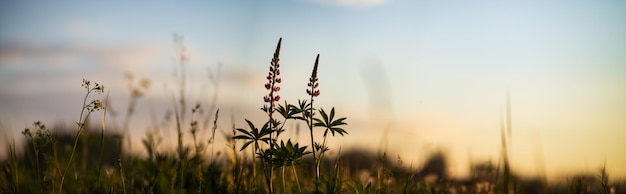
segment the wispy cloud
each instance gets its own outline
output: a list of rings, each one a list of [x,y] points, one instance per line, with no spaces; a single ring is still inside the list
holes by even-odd
[[[391,0],[306,0],[304,1],[315,3],[329,5],[337,6],[350,7],[374,6],[381,5],[389,2]]]
[[[139,71],[142,70],[164,55],[166,49],[157,45],[148,43],[142,44],[136,44],[109,46],[85,44],[62,44],[58,45],[29,42],[14,42],[0,45],[0,68],[17,73],[24,72],[31,72],[35,70],[48,71],[67,71],[78,70],[87,68],[92,70],[123,69]]]

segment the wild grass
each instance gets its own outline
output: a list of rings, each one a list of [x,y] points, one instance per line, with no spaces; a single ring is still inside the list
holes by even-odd
[[[566,185],[548,185],[542,179],[529,179],[518,176],[510,170],[507,151],[510,146],[510,111],[507,107],[507,128],[501,127],[503,164],[481,163],[472,166],[471,176],[466,179],[453,179],[447,175],[447,161],[445,153],[436,152],[420,167],[404,168],[402,158],[382,149],[376,154],[359,150],[344,150],[328,147],[330,137],[349,135],[345,129],[348,119],[337,115],[342,112],[332,107],[316,107],[315,100],[321,97],[318,69],[324,67],[317,53],[306,88],[306,96],[293,104],[282,100],[279,94],[281,90],[280,53],[283,41],[279,39],[269,67],[264,87],[268,93],[258,100],[266,120],[260,124],[245,118],[245,126],[237,126],[231,114],[231,133],[223,133],[227,143],[225,147],[215,146],[215,134],[218,128],[218,120],[222,118],[215,99],[219,96],[215,93],[209,106],[196,105],[187,108],[186,56],[181,36],[175,40],[180,49],[180,73],[177,78],[179,93],[171,92],[171,108],[160,122],[153,113],[151,127],[141,141],[148,156],[144,157],[135,156],[129,149],[129,127],[136,103],[149,87],[149,81],[140,81],[138,86],[129,84],[130,100],[120,133],[106,127],[107,113],[111,114],[108,95],[102,100],[93,98],[92,93],[102,94],[105,86],[83,79],[83,86],[86,90],[79,119],[74,133],[62,133],[65,127],[57,126],[52,131],[43,123],[38,121],[22,132],[26,142],[22,153],[16,147],[15,140],[8,144],[8,159],[0,163],[0,193],[358,193],[580,193],[625,193],[626,185],[622,182],[611,181],[605,167],[600,169],[596,175],[575,176]],[[175,149],[169,150],[159,149],[163,138],[161,130],[173,130],[177,136]],[[310,137],[303,141],[287,135],[286,131],[297,131],[299,124],[306,124]],[[90,125],[90,114],[101,110],[100,133],[86,129],[98,126]],[[210,76],[216,89],[219,82],[219,74]],[[340,153],[332,157],[325,156],[331,149]],[[168,128],[172,115],[175,126]],[[206,131],[210,132],[209,138],[201,134]],[[189,133],[192,139],[184,138],[185,133]],[[134,80],[131,75],[128,79],[130,83]],[[387,141],[383,134],[383,144]],[[74,159],[82,161],[79,165]]]

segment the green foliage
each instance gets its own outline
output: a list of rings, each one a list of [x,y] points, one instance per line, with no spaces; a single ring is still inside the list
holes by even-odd
[[[356,179],[352,181],[354,181],[354,185],[349,185],[348,187],[350,188],[351,192],[351,193],[358,194],[371,193],[373,189],[371,182],[365,185],[364,185],[360,179]]]
[[[282,141],[281,141],[280,145],[275,145],[276,149],[273,151],[274,157],[272,160],[275,168],[278,168],[287,166],[298,165],[301,158],[306,155],[312,153],[309,151],[305,151],[308,146],[300,147],[298,143],[292,144],[291,140],[288,140],[286,144]]]
[[[298,115],[305,111],[303,108],[300,108],[296,106],[289,104],[285,101],[283,106],[279,104],[277,109],[275,110],[286,120],[290,119],[299,120],[305,120],[303,117]],[[305,103],[307,102],[305,101],[304,101]]]
[[[259,142],[264,143],[269,143],[270,140],[269,135],[272,131],[269,127],[269,122],[265,123],[260,131],[256,128],[252,122],[246,119],[247,120],[245,120],[248,125],[251,131],[247,131],[241,128],[239,128],[235,129],[244,135],[237,135],[232,139],[236,139],[247,140],[243,145],[240,151],[242,151],[250,145],[250,144],[254,143],[255,147],[255,151],[259,146]]]
[[[335,132],[341,135],[347,134],[347,133],[344,129],[337,127],[339,126],[348,124],[343,121],[347,119],[345,117],[334,120],[335,112],[334,106],[331,110],[330,114],[328,114],[322,109],[318,112],[322,115],[322,119],[316,118],[313,119],[317,122],[313,125],[316,126],[322,127],[325,129],[324,136],[326,136],[330,130],[333,136],[335,136]]]
[[[324,176],[322,176],[320,180],[321,182],[321,190],[323,193],[332,194],[336,194],[343,193],[344,191],[343,187],[344,183],[336,177],[332,176],[328,178],[327,178]]]

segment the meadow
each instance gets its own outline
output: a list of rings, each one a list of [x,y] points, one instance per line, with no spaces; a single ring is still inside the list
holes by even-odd
[[[278,41],[267,72],[259,72],[257,76],[265,76],[267,81],[264,86],[268,94],[258,97],[259,111],[266,119],[261,123],[255,123],[247,119],[244,126],[227,126],[231,133],[224,135],[228,146],[215,145],[218,120],[224,118],[214,101],[208,105],[191,104],[185,96],[184,55],[180,57],[181,70],[178,95],[171,94],[171,104],[172,112],[153,124],[153,130],[148,130],[141,143],[147,156],[140,156],[125,150],[129,145],[128,132],[137,101],[142,97],[142,91],[151,84],[143,80],[133,88],[121,129],[114,130],[105,123],[110,116],[106,84],[83,78],[82,85],[85,92],[83,100],[79,118],[71,125],[50,127],[38,120],[21,132],[26,143],[22,148],[16,148],[16,142],[7,141],[8,159],[0,162],[0,193],[358,193],[626,193],[626,182],[610,179],[609,173],[603,168],[592,174],[572,175],[567,181],[559,183],[548,183],[545,177],[530,178],[519,176],[511,170],[507,156],[508,145],[506,130],[502,129],[502,151],[500,161],[473,164],[470,178],[451,178],[447,173],[448,162],[444,153],[433,153],[422,166],[411,166],[407,169],[402,159],[384,150],[376,152],[355,149],[342,151],[328,145],[329,139],[338,139],[356,132],[348,131],[343,128],[351,123],[349,115],[344,115],[333,107],[318,107],[314,100],[324,97],[318,78],[319,53],[308,75],[308,83],[302,83],[307,98],[293,102],[281,101],[281,78],[280,65],[281,37]],[[292,123],[298,123],[308,135],[309,139],[296,139],[286,134],[294,129]],[[176,138],[176,147],[171,150],[158,149],[165,138]],[[175,130],[176,137],[164,137],[159,130]],[[158,129],[161,123],[173,123],[174,128]],[[339,151],[335,157],[327,155],[330,150]],[[212,120],[199,119],[207,115],[211,115]],[[101,122],[88,122],[95,117]],[[188,134],[193,138],[183,138]],[[208,137],[200,134],[209,133]]]

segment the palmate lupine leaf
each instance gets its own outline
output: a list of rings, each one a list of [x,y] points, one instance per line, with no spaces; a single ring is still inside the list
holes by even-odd
[[[314,142],[315,150],[319,153],[324,153],[330,150],[329,149],[328,147],[321,144],[315,143]]]
[[[311,107],[311,103],[310,103],[306,100],[298,100],[298,106],[292,105],[291,108],[300,113],[305,117],[301,119],[307,121],[304,118],[310,118],[311,117],[310,112],[312,108]]]
[[[307,146],[300,147],[298,143],[294,144],[289,139],[287,142],[281,141],[280,145],[276,145],[276,149],[274,151],[274,157],[273,159],[274,167],[277,168],[285,166],[290,166],[298,163],[300,158],[307,154],[311,153],[310,151],[306,151]]]
[[[274,151],[270,149],[258,149],[260,150],[256,153],[257,157],[258,158],[265,162],[270,162],[272,157],[273,154],[274,156]]]
[[[235,139],[239,139],[248,140],[248,141],[244,143],[244,144],[240,150],[241,151],[248,147],[250,144],[254,143],[258,144],[258,142],[263,142],[268,143],[270,139],[269,137],[264,137],[271,133],[271,129],[269,129],[268,124],[268,123],[265,124],[261,130],[260,132],[258,128],[256,128],[252,122],[246,119],[245,120],[250,127],[250,131],[246,131],[246,130],[239,128],[235,130],[239,131],[245,135],[238,135],[232,138]]]
[[[337,126],[345,125],[348,124],[343,121],[347,119],[345,117],[334,120],[335,113],[334,108],[334,106],[331,110],[330,115],[329,115],[322,109],[319,110],[320,116],[321,114],[322,119],[316,118],[314,118],[316,122],[314,126],[324,127],[326,129],[324,133],[325,136],[330,131],[334,137],[336,132],[343,136],[344,134],[348,134],[345,130]]]
[[[302,110],[298,109],[296,106],[289,104],[285,101],[285,105],[278,105],[278,106],[275,110],[281,114],[285,119],[289,119],[304,120],[304,118],[300,116],[296,116],[302,112]]]

